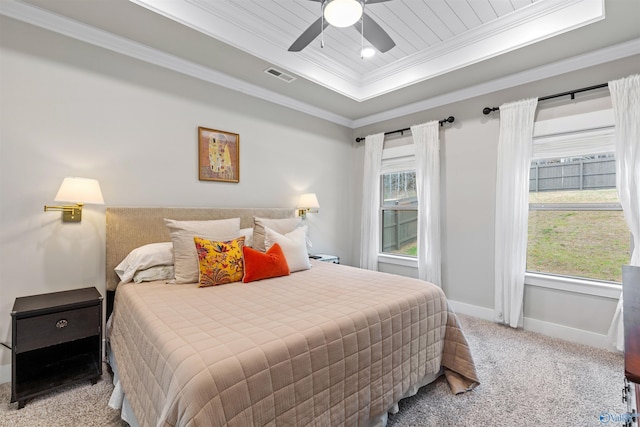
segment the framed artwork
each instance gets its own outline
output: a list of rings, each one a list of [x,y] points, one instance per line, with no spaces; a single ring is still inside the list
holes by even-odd
[[[210,181],[239,182],[239,134],[199,127],[198,132],[199,174],[199,180]]]

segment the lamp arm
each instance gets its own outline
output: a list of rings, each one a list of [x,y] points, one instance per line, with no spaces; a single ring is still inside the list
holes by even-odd
[[[319,211],[319,209],[306,208],[297,208],[297,212],[299,217],[304,218],[302,219],[306,218],[307,213],[318,213]]]
[[[45,212],[50,211],[55,211],[72,212],[79,209],[81,210],[83,206],[83,203],[77,203],[76,205],[54,206],[44,205],[44,210]]]
[[[82,211],[83,203],[77,203],[76,205],[52,206],[44,205],[44,212],[51,211],[63,211],[62,218],[62,222],[80,222],[82,217]]]

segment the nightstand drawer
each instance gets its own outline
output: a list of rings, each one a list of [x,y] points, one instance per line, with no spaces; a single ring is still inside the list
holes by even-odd
[[[16,323],[17,333],[14,352],[19,353],[88,337],[100,334],[101,316],[100,304],[88,307],[57,312],[45,315],[18,319]]]

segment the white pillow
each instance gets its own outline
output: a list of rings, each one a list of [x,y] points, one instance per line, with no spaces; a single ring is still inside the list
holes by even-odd
[[[292,231],[301,224],[301,217],[295,217],[280,219],[273,219],[254,217],[253,248],[264,253],[268,249],[266,246],[266,239],[265,228],[268,227],[280,234],[285,234]]]
[[[144,245],[133,250],[115,267],[115,273],[119,276],[121,284],[130,282],[137,271],[146,269],[153,266],[162,265],[173,265],[173,242],[163,242]]]
[[[244,236],[245,238],[244,242],[244,246],[252,247],[253,245],[253,228],[244,228],[240,229],[240,236]]]
[[[173,244],[174,254],[174,262],[176,283],[197,283],[199,279],[199,268],[198,257],[194,241],[195,236],[201,237],[216,241],[227,241],[232,240],[240,236],[240,218],[231,218],[233,219],[194,221],[178,221],[170,219],[165,219],[165,223],[168,227]]]
[[[265,243],[267,250],[276,243],[280,245],[287,261],[290,271],[293,272],[310,269],[311,265],[309,260],[306,243],[306,236],[307,226],[303,226],[295,229],[287,234],[283,235],[273,230],[268,227],[264,227],[265,231]]]
[[[158,265],[142,270],[136,272],[133,277],[133,281],[137,283],[154,281],[163,280],[172,280],[175,276],[174,269],[174,265]]]

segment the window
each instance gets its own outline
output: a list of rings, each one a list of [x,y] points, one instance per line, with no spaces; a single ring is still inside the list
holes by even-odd
[[[415,170],[382,174],[382,252],[415,257],[417,253],[417,238],[418,204],[416,192],[416,174]]]
[[[630,235],[615,188],[615,159],[613,153],[582,156],[533,160],[531,168],[530,181],[528,246],[527,251],[527,271],[616,282],[621,282],[621,266],[630,260]]]
[[[417,234],[418,206],[416,186],[415,155],[415,149],[412,144],[398,146],[384,149],[381,172],[381,253],[412,257],[417,257]]]
[[[614,123],[612,110],[601,110],[537,122],[534,127],[533,152],[530,177],[528,246],[527,251],[527,272],[532,273],[542,273],[553,282],[559,284],[569,280],[599,282],[621,282],[621,266],[629,262],[631,249],[630,233],[619,202],[616,187]]]

